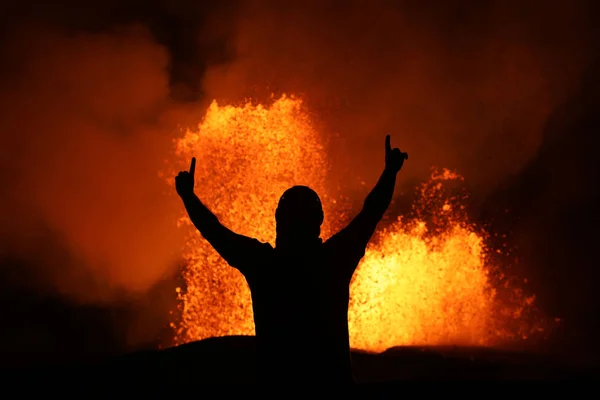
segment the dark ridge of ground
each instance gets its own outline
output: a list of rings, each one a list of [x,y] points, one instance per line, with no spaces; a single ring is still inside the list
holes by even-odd
[[[17,369],[4,372],[2,376],[8,383],[29,382],[34,386],[38,381],[58,385],[65,381],[56,377],[68,378],[76,388],[83,385],[105,388],[115,385],[121,388],[141,388],[148,389],[170,387],[177,388],[206,383],[254,383],[254,336],[232,336],[219,338],[213,338],[163,350],[143,351],[90,364],[78,364]],[[599,375],[596,367],[571,365],[543,355],[504,350],[480,348],[424,347],[400,347],[390,349],[381,354],[371,354],[355,351],[353,355],[355,375],[358,383],[405,383],[417,381],[471,381],[504,382],[527,381],[596,381]]]

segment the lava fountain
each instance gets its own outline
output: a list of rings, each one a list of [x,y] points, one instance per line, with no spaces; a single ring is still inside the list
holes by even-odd
[[[461,198],[449,195],[444,189],[444,183],[463,179],[448,170],[433,173],[430,180],[422,185],[412,213],[387,226],[381,224],[352,280],[350,305],[348,315],[352,347],[370,351],[381,351],[397,345],[466,345],[491,346],[513,339],[523,338],[538,327],[524,320],[524,309],[533,307],[533,300],[500,280],[487,256],[490,250],[485,245],[486,233],[469,222],[461,205]],[[293,97],[283,96],[267,106],[249,102],[240,106],[211,104],[197,131],[187,131],[183,137],[175,141],[177,158],[186,167],[192,155],[198,159],[196,170],[196,193],[224,224],[237,232],[274,244],[275,230],[274,212],[280,195],[292,185],[309,185],[322,197],[326,220],[322,230],[324,240],[343,227],[349,216],[339,195],[327,182],[328,168],[324,139],[316,129],[302,101]],[[191,228],[183,254],[188,265],[184,274],[186,288],[178,290],[181,303],[181,321],[174,325],[177,344],[218,336],[255,334],[249,289],[242,275],[227,265],[198,233]],[[511,293],[511,301],[501,300],[500,291]],[[179,223],[190,226],[190,220],[184,214]]]

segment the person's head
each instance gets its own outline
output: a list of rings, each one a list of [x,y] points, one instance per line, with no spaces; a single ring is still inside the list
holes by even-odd
[[[284,192],[279,201],[275,215],[276,223],[277,238],[287,240],[308,241],[320,238],[320,230],[324,217],[321,201],[315,191],[306,186],[294,186]]]

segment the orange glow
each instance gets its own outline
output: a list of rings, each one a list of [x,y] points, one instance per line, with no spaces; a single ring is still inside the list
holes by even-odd
[[[485,233],[469,223],[463,210],[460,197],[447,194],[444,183],[462,180],[460,175],[445,170],[432,173],[431,180],[423,184],[412,213],[387,226],[382,223],[352,281],[349,320],[352,347],[373,351],[381,351],[396,345],[431,345],[446,344],[491,346],[516,338],[523,338],[530,325],[524,320],[525,309],[533,307],[533,300],[507,287],[492,275],[493,269],[486,257]],[[339,195],[327,185],[328,168],[323,139],[312,123],[301,100],[284,96],[267,106],[248,103],[239,107],[223,106],[213,102],[196,132],[188,131],[176,144],[177,157],[185,166],[193,155],[197,157],[196,178],[196,193],[224,224],[237,232],[273,243],[275,235],[274,213],[279,196],[292,185],[304,184],[313,187],[322,197],[326,219],[323,229],[325,239],[348,222]],[[178,344],[216,336],[254,334],[250,294],[243,276],[225,263],[199,234],[194,231],[189,236],[184,254],[189,266],[185,275],[187,290],[178,292],[182,303],[182,320],[176,327]],[[500,300],[498,289],[512,292],[511,302]],[[188,216],[183,216],[180,223],[189,224]]]

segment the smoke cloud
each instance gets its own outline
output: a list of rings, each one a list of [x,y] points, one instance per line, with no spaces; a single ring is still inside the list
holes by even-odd
[[[236,30],[230,45],[236,60],[209,69],[203,79],[208,97],[237,99],[248,95],[262,97],[267,91],[299,93],[324,117],[325,131],[333,136],[330,153],[343,188],[361,190],[360,181],[374,182],[382,163],[382,139],[388,131],[396,144],[413,155],[406,179],[423,179],[432,165],[457,168],[479,192],[486,193],[507,176],[517,172],[539,150],[544,122],[552,110],[569,96],[588,62],[590,25],[588,10],[581,2],[554,1],[541,7],[535,2],[486,1],[482,2],[434,2],[364,1],[288,2],[246,1],[236,17]]]
[[[48,280],[60,292],[82,301],[110,301],[114,292],[144,293],[177,262],[178,236],[175,224],[177,212],[164,195],[167,187],[157,174],[168,151],[175,126],[165,120],[170,105],[167,69],[169,58],[167,51],[153,42],[143,28],[133,28],[122,32],[95,34],[62,35],[51,31],[35,29],[21,32],[9,45],[12,79],[2,90],[0,123],[3,171],[10,174],[1,210],[4,243],[8,241],[11,252],[18,251],[40,265],[59,256],[39,248],[49,247],[41,227],[63,245],[69,256],[51,271],[37,271],[36,275]]]

